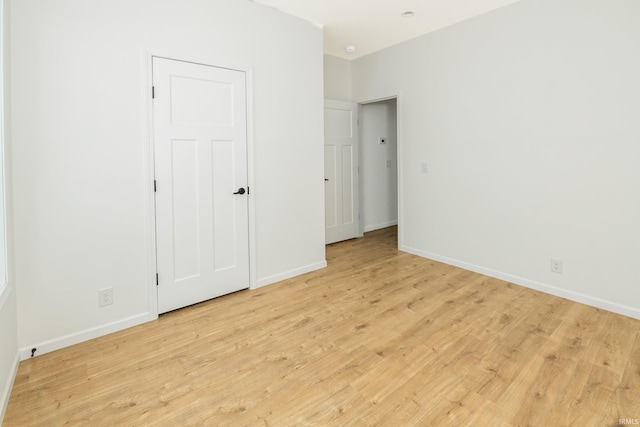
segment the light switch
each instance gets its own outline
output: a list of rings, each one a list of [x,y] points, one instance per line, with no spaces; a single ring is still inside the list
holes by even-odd
[[[423,174],[427,174],[428,172],[427,163],[422,163],[421,166],[421,171]]]

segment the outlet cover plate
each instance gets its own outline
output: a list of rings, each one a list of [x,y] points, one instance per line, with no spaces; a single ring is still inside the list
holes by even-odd
[[[102,307],[113,304],[113,288],[106,288],[98,291],[99,305],[99,307]]]

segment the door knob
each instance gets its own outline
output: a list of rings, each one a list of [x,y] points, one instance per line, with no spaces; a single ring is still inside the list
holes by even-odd
[[[241,194],[239,195],[245,194],[245,189],[243,188],[239,188],[237,192],[233,193],[234,194]]]

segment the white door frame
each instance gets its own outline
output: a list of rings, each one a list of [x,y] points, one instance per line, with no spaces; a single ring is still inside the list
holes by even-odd
[[[154,184],[155,175],[154,164],[153,104],[152,97],[153,68],[152,64],[154,56],[172,60],[187,62],[244,72],[246,77],[247,149],[247,177],[250,190],[248,196],[249,244],[249,289],[255,289],[257,281],[256,277],[255,210],[254,144],[253,119],[253,73],[252,68],[225,63],[213,58],[192,57],[165,51],[147,50],[143,54],[144,68],[142,80],[145,84],[143,88],[147,118],[145,153],[146,163],[146,219],[148,306],[148,320],[158,319],[158,293],[156,281],[157,264],[156,245],[156,214]]]
[[[391,99],[396,99],[397,119],[396,117],[397,131],[397,174],[398,220],[398,250],[403,247],[403,210],[403,178],[404,174],[403,149],[403,111],[402,104],[403,98],[400,91],[388,94],[382,94],[376,97],[355,101],[358,105],[358,116],[362,117],[362,106],[368,104]],[[359,188],[363,188],[362,174],[360,174]],[[360,212],[363,212],[362,198],[360,198]],[[360,226],[363,233],[364,221],[361,221]],[[362,165],[362,157],[358,160]]]

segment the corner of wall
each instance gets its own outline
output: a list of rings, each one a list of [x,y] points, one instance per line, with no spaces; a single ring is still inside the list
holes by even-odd
[[[324,95],[325,99],[345,101],[352,102],[351,61],[325,54],[323,57],[324,81]]]

